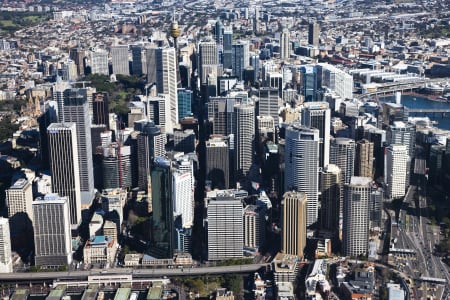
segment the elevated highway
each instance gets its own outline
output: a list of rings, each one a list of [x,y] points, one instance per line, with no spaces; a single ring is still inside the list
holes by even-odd
[[[175,276],[188,276],[211,275],[236,274],[243,274],[255,272],[262,268],[266,268],[269,264],[266,263],[262,264],[254,264],[230,266],[193,268],[189,267],[184,268],[164,269],[142,269],[118,268],[83,271],[53,272],[36,272],[18,273],[2,274],[1,278],[1,282],[25,283],[32,282],[60,280],[65,281],[87,281],[91,278],[106,278],[110,277],[112,280],[118,276],[126,276],[131,275],[133,279],[148,278],[157,278]]]

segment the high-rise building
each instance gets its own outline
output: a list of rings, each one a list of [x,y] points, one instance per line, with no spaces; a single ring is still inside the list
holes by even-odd
[[[346,256],[356,257],[362,255],[367,255],[369,232],[369,201],[371,190],[371,185],[372,179],[369,177],[352,177],[349,183],[344,185],[343,228],[343,238],[342,245],[343,255]]]
[[[6,204],[8,211],[8,217],[10,218],[19,213],[26,213],[32,222],[33,218],[32,209],[33,194],[31,182],[26,179],[22,178],[16,181],[10,188],[6,190]]]
[[[187,129],[183,131],[179,130],[174,131],[174,150],[186,153],[195,152],[195,148],[196,144],[195,134],[194,130],[190,129]]]
[[[319,33],[320,29],[319,24],[318,24],[314,22],[309,24],[308,37],[308,44],[318,47],[319,45]]]
[[[406,145],[393,144],[386,148],[385,161],[385,176],[386,194],[389,199],[395,199],[403,197],[405,195],[406,187],[408,165],[409,157],[408,153],[408,149]]]
[[[178,120],[180,120],[186,117],[188,117],[192,115],[192,106],[193,94],[191,90],[183,89],[178,89],[177,96],[178,94]]]
[[[103,148],[102,172],[103,182],[103,189],[122,188],[131,188],[132,186],[131,154],[130,146],[126,146],[116,143],[112,143],[108,146]]]
[[[343,183],[349,183],[351,178],[354,173],[354,165],[355,159],[356,145],[354,140],[349,138],[335,138],[331,140],[330,147],[330,163],[337,165],[341,169],[342,175],[342,179]]]
[[[106,214],[104,219],[110,220],[114,223],[116,228],[116,232],[120,232],[123,221],[123,209],[125,205],[127,198],[127,191],[124,189],[117,188],[119,189],[105,189],[102,191],[101,200],[102,209]],[[108,235],[105,233],[104,231],[104,235]]]
[[[217,191],[208,192],[205,201],[207,204],[207,234],[208,256],[208,260],[220,260],[234,258],[242,258],[243,254],[244,238],[243,215],[243,208],[242,199],[237,195],[242,191],[232,190],[215,190]]]
[[[388,127],[387,134],[387,142],[390,144],[395,144],[404,145],[407,147],[409,158],[414,158],[415,143],[416,137],[416,130],[415,125],[410,123],[406,123],[402,121],[395,121]]]
[[[364,128],[364,138],[368,140],[374,144],[374,169],[375,167],[374,174],[374,179],[384,175],[384,144],[386,141],[386,131],[372,126],[368,128]]]
[[[142,128],[140,133],[137,138],[137,144],[138,152],[137,150],[138,166],[138,184],[141,189],[147,190],[150,183],[149,177],[150,175],[150,168],[153,161],[156,157],[161,157],[165,156],[166,135],[161,133],[160,129],[151,121],[146,121]]]
[[[69,201],[67,197],[61,197],[57,194],[47,194],[46,196],[38,198],[33,202],[34,232],[35,256],[35,265],[49,268],[53,268],[70,265],[72,261],[72,252],[70,224],[69,209]]]
[[[318,72],[322,74],[320,77],[321,81],[321,87],[327,87],[331,90],[335,92],[339,97],[346,99],[353,99],[353,77],[349,74],[342,70],[330,64],[321,63],[317,64]]]
[[[289,31],[286,29],[284,29],[280,36],[280,59],[285,60],[290,58],[291,47],[290,40]]]
[[[94,49],[94,50],[90,52],[90,63],[91,73],[94,74],[109,75],[108,56],[108,52],[105,51],[100,49]]]
[[[205,41],[199,43],[199,58],[198,65],[199,77],[201,80],[201,84],[207,83],[206,82],[205,66],[216,66],[219,64],[217,44],[215,42],[211,41]]]
[[[11,240],[9,224],[9,220],[6,218],[0,217],[0,273],[9,273],[13,272],[13,268],[11,248]]]
[[[178,97],[177,93],[176,58],[176,53],[175,48],[158,48],[155,50],[156,72],[156,83],[158,93],[163,94],[167,94],[169,99],[168,98],[169,109],[168,111],[170,115],[166,116],[165,133],[173,133],[174,128],[178,128],[178,103],[177,99]]]
[[[93,166],[91,134],[90,127],[91,125],[89,113],[89,108],[87,98],[87,89],[80,89],[72,88],[64,91],[64,102],[63,113],[59,121],[60,122],[72,122],[76,124],[76,130],[78,153],[79,174],[80,178],[81,203],[82,207],[89,207],[94,196],[94,189]],[[65,194],[61,194],[59,195],[66,196]]]
[[[216,137],[212,138],[206,142],[206,180],[211,180],[211,188],[226,189],[230,188],[229,181],[229,149],[227,139],[223,137]]]
[[[132,74],[138,76],[139,76],[143,74],[143,47],[140,45],[133,45],[131,46],[132,60]]]
[[[209,122],[212,122],[212,134],[219,135],[226,135],[230,133],[227,130],[227,105],[230,101],[225,97],[213,97],[209,99],[207,104],[208,110],[208,118]]]
[[[234,137],[235,141],[235,154],[236,174],[239,179],[243,179],[249,173],[253,160],[253,153],[254,147],[253,147],[255,132],[255,107],[251,104],[239,104],[234,106],[235,120],[235,133]]]
[[[41,165],[43,169],[50,169],[49,158],[49,153],[47,131],[47,127],[52,123],[57,122],[57,102],[50,100],[44,102],[44,112],[37,119],[39,126],[39,152],[41,160]]]
[[[376,229],[376,228],[380,229],[382,226],[382,219],[383,203],[383,199],[384,195],[383,191],[380,187],[379,189],[373,190],[370,195],[369,210],[369,225],[370,229]]]
[[[294,123],[286,129],[285,144],[285,163],[284,190],[302,192],[307,195],[307,210],[306,225],[309,226],[317,222],[318,214],[318,202],[319,180],[319,148],[320,134],[318,129],[302,126],[298,123]]]
[[[285,254],[303,257],[304,255],[304,249],[306,245],[307,227],[307,209],[308,199],[306,193],[291,191],[293,192],[287,192],[283,195],[282,212],[282,250]]]
[[[254,82],[258,82],[258,81],[260,77],[260,60],[258,55],[254,55],[250,56],[250,66],[253,67],[254,73],[253,83]]]
[[[215,24],[214,32],[215,36],[215,42],[218,44],[223,44],[223,36],[224,28],[222,22],[218,19]]]
[[[305,102],[309,102],[316,101],[317,97],[318,84],[317,81],[317,71],[316,67],[312,66],[302,66],[301,68],[300,66],[301,84],[301,91]]]
[[[112,46],[111,48],[112,68],[113,74],[130,75],[129,64],[129,60],[128,45],[118,45],[116,46]]]
[[[304,126],[315,128],[319,130],[319,136],[320,140],[319,147],[319,166],[323,168],[325,166],[329,164],[330,154],[330,133],[331,115],[328,102],[308,102],[303,105],[301,121]]]
[[[77,72],[78,76],[80,76],[84,75],[84,59],[85,53],[83,49],[79,48],[72,48],[71,50],[70,48],[69,55],[70,59],[74,61],[77,67]]]
[[[259,116],[270,116],[274,119],[275,127],[277,127],[279,123],[279,115],[278,113],[280,105],[278,90],[277,88],[261,87],[259,90]]]
[[[109,128],[109,109],[108,94],[105,92],[98,92],[93,94],[93,124],[98,125],[102,125],[100,124],[106,125],[107,128]]]
[[[253,251],[258,251],[260,247],[264,245],[265,241],[265,214],[266,210],[264,206],[251,205],[247,205],[244,210],[244,220],[243,224],[244,230],[244,247]]]
[[[157,96],[149,96],[148,99],[147,118],[153,121],[157,125],[161,128],[161,132],[165,133],[167,132],[166,127],[168,121],[170,126],[170,116],[171,116],[169,100],[169,94],[161,94]]]
[[[77,225],[81,222],[81,203],[78,149],[76,127],[76,123],[52,123],[47,129],[50,157],[50,163],[52,178],[52,191],[62,196],[68,198],[69,213],[70,219],[70,224]]]
[[[181,216],[182,224],[181,228],[189,228],[193,226],[194,210],[194,192],[192,184],[193,178],[193,173],[174,169],[172,173],[172,181],[171,185],[172,189],[171,193],[173,203],[174,215],[177,216]]]
[[[153,217],[152,222],[152,238],[150,242],[149,253],[156,258],[173,258],[174,244],[173,203],[171,195],[172,190],[171,186],[172,186],[170,167],[170,161],[160,157],[156,157],[151,170],[152,200]]]
[[[374,149],[374,143],[370,142],[365,139],[363,139],[356,142],[355,173],[353,175],[363,177],[373,177],[373,171]]]
[[[63,116],[64,100],[64,91],[67,89],[71,88],[71,86],[68,81],[63,81],[57,80],[55,84],[52,87],[52,93],[53,103],[49,103],[50,108],[52,108],[52,104],[56,103],[58,105],[56,106],[57,118],[58,120],[62,120]],[[52,120],[53,122],[57,122],[57,120]],[[49,124],[48,123],[47,128]]]
[[[226,27],[224,28],[223,37],[223,57],[222,61],[224,70],[225,69],[232,69],[232,56],[233,32],[231,26],[230,27]]]
[[[245,68],[249,66],[249,46],[248,42],[242,41],[240,41],[232,45],[232,75],[237,77],[240,81],[241,80],[243,79],[243,75]]]
[[[335,165],[330,164],[323,168],[320,174],[320,188],[321,196],[320,194],[321,204],[321,228],[328,230],[334,231],[338,230],[339,226],[339,219],[342,212],[340,209],[340,202],[342,189],[341,172],[339,168]]]

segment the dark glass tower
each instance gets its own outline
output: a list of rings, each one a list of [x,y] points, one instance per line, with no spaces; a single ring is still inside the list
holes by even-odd
[[[152,236],[149,249],[149,254],[157,258],[173,258],[173,252],[174,232],[173,223],[173,206],[171,196],[171,187],[170,164],[171,162],[161,157],[155,158],[154,166],[151,171],[152,191],[152,206],[153,210],[152,229]]]

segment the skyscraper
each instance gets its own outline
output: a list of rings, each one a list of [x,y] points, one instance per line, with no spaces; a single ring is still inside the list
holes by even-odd
[[[98,125],[102,125],[100,124],[106,125],[107,128],[109,128],[109,111],[108,94],[105,92],[98,92],[93,94],[93,124]]]
[[[129,64],[129,62],[128,45],[119,45],[115,46],[112,46],[111,48],[112,68],[113,74],[130,75]]]
[[[232,45],[232,71],[233,76],[235,76],[240,80],[244,79],[243,78],[243,74],[244,70],[248,65],[249,67],[249,46],[248,42],[244,41],[238,41],[238,42]]]
[[[323,168],[324,167],[329,164],[330,148],[330,133],[331,115],[328,102],[308,102],[303,104],[302,115],[301,120],[303,125],[310,127],[315,128],[319,130],[320,143],[319,144],[319,166]]]
[[[81,222],[81,206],[80,183],[78,148],[76,133],[76,123],[52,123],[47,130],[49,144],[50,160],[50,164],[52,176],[52,191],[62,196],[68,198],[69,213],[70,219],[70,224],[77,225]]]
[[[369,224],[371,229],[378,228],[376,227],[381,228],[383,223],[382,219],[383,203],[383,191],[381,188],[374,190],[373,189],[370,195],[369,210]]]
[[[261,87],[259,90],[259,116],[271,116],[274,121],[275,127],[277,127],[279,123],[279,115],[278,113],[280,105],[280,102],[277,88]]]
[[[0,217],[0,273],[9,273],[13,272],[13,268],[11,250],[11,239],[9,226],[9,222],[7,218]]]
[[[387,142],[390,144],[394,144],[405,145],[407,148],[409,157],[414,159],[414,155],[416,136],[416,129],[414,124],[402,122],[403,121],[394,121],[393,124],[388,127],[387,134]]]
[[[253,157],[255,128],[255,107],[251,104],[238,104],[234,106],[235,122],[234,130],[235,130],[234,136],[235,144],[235,154],[236,174],[238,179],[242,179],[248,175],[253,161]]]
[[[285,148],[285,191],[292,191],[302,192],[307,195],[307,212],[306,225],[309,226],[313,224],[317,221],[318,213],[319,163],[319,145],[320,135],[318,129],[302,126],[298,123],[294,123],[286,129]]]
[[[286,29],[284,29],[280,36],[280,59],[285,60],[290,58],[291,47],[290,40],[289,31]]]
[[[212,66],[216,66],[219,64],[217,44],[212,41],[205,41],[199,43],[199,50],[198,71],[199,77],[201,81],[201,85],[207,83],[206,79],[208,74],[207,69]]]
[[[94,49],[94,50],[90,52],[90,63],[91,73],[94,74],[109,75],[108,56],[108,52],[105,51],[100,49]]]
[[[207,204],[207,234],[208,256],[208,260],[220,260],[234,258],[242,258],[243,254],[244,237],[243,222],[243,210],[242,199],[236,195],[241,191],[233,190],[218,190],[207,193],[205,201]]]
[[[91,138],[89,110],[87,98],[87,89],[79,89],[73,88],[64,90],[64,104],[62,118],[58,121],[63,122],[72,122],[76,124],[76,130],[78,153],[79,174],[80,178],[81,204],[84,207],[89,207],[94,196],[93,160],[92,159],[92,145]],[[59,195],[66,196],[64,193]]]
[[[317,99],[318,82],[317,77],[317,71],[316,67],[312,66],[302,66],[301,68],[300,66],[301,82],[301,87],[302,87],[301,91],[305,102],[309,102],[316,101]]]
[[[224,137],[216,137],[206,141],[206,180],[210,180],[212,189],[218,188],[219,189],[227,189],[230,187],[229,182],[229,149],[227,141]]]
[[[165,154],[166,135],[161,133],[160,129],[151,121],[146,121],[143,126],[140,133],[137,138],[137,144],[138,152],[137,150],[138,168],[138,184],[141,189],[146,190],[148,189],[150,182],[149,178],[151,165],[155,157],[161,156],[162,158]]]
[[[403,145],[393,144],[386,148],[385,159],[385,177],[386,192],[389,199],[395,199],[403,197],[405,195],[406,187],[408,164],[409,158],[407,145]]]
[[[329,165],[325,166],[320,174],[320,188],[321,196],[320,194],[321,204],[321,228],[328,230],[335,231],[339,229],[339,218],[342,213],[340,210],[340,202],[342,189],[341,180],[341,172],[339,168],[335,165]]]
[[[282,212],[282,227],[283,234],[282,237],[282,250],[285,254],[303,257],[304,255],[304,249],[306,245],[307,225],[307,208],[308,202],[306,193],[296,192],[287,192],[283,195]]]
[[[344,256],[349,256],[356,257],[360,255],[367,255],[369,232],[369,200],[371,189],[371,183],[372,179],[368,177],[352,177],[349,183],[344,185],[344,198],[343,221],[343,235],[342,248]]]
[[[244,247],[250,249],[254,251],[258,251],[260,247],[264,245],[265,241],[265,213],[266,211],[264,206],[251,205],[247,205],[244,210],[244,220],[243,224],[244,230]]]
[[[152,207],[153,211],[152,226],[152,238],[150,242],[149,253],[156,258],[172,258],[174,249],[173,206],[172,198],[171,196],[172,186],[170,170],[170,161],[167,160],[161,157],[156,157],[151,172],[152,196]]]
[[[132,184],[131,156],[131,151],[130,146],[119,145],[118,143],[112,143],[108,146],[103,148],[102,172],[103,178],[103,189],[120,188],[131,188]]]
[[[55,268],[61,266],[67,266],[71,264],[72,260],[72,252],[69,211],[69,200],[65,197],[61,197],[57,194],[47,194],[46,196],[38,198],[33,202],[34,228],[35,260],[35,265],[50,268]]]
[[[178,120],[180,120],[186,117],[188,117],[192,115],[192,106],[193,94],[191,90],[183,89],[178,89],[177,93],[178,99]]]
[[[6,190],[6,204],[8,211],[8,215],[9,219],[18,213],[26,213],[31,221],[33,216],[32,213],[32,205],[33,197],[32,184],[27,179],[21,178],[16,181],[10,188]]]
[[[222,22],[218,19],[215,24],[214,32],[215,36],[215,40],[217,44],[222,44],[223,42],[223,36],[224,28]]]
[[[77,67],[77,72],[78,76],[80,76],[84,75],[84,58],[85,54],[83,49],[81,48],[72,48],[71,50],[70,48],[69,55],[70,59],[74,61]]]
[[[132,74],[138,76],[139,76],[143,74],[143,47],[140,45],[133,45],[131,46],[132,60]]]
[[[168,100],[170,116],[166,116],[165,133],[173,133],[174,128],[178,128],[178,109],[177,92],[176,59],[176,53],[175,48],[157,48],[155,51],[157,92],[163,94],[167,94],[169,98]]]
[[[193,226],[194,216],[194,192],[192,184],[193,178],[193,173],[188,171],[178,170],[174,169],[171,174],[172,178],[171,188],[172,187],[171,195],[173,203],[174,215],[177,216],[181,215],[182,224],[181,228],[189,228]]]
[[[223,37],[223,58],[222,60],[224,69],[232,69],[232,52],[233,36],[233,32],[231,27],[226,27],[224,28]]]
[[[196,144],[195,134],[194,130],[190,129],[187,129],[183,131],[182,130],[178,130],[174,131],[174,150],[177,151],[186,153],[195,152],[195,148]]]
[[[374,143],[370,142],[365,139],[363,139],[356,142],[356,157],[355,164],[355,176],[366,177],[373,177],[373,173],[374,147]]]
[[[208,113],[208,118],[209,122],[212,122],[212,134],[219,135],[228,135],[227,128],[227,103],[231,102],[224,97],[211,97],[207,103]]]
[[[342,179],[343,183],[349,183],[351,178],[354,173],[354,167],[356,147],[355,141],[353,139],[345,138],[335,138],[331,140],[330,151],[330,163],[337,165],[341,169],[342,175]]]
[[[308,37],[308,44],[318,47],[319,45],[319,33],[320,29],[319,24],[318,24],[314,22],[309,24]]]

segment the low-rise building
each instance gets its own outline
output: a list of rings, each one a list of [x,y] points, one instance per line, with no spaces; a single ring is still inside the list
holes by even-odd
[[[291,282],[291,283],[295,282],[297,276],[299,271],[299,266],[300,258],[296,256],[292,255],[288,255],[283,253],[278,253],[274,259],[273,262],[274,277],[275,283],[282,282]]]
[[[104,265],[113,263],[116,255],[117,249],[117,242],[110,237],[106,236],[95,236],[87,241],[83,251],[84,257],[84,264],[97,264]]]

